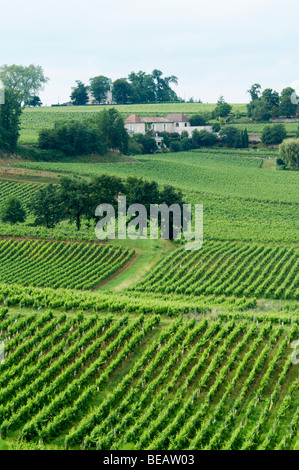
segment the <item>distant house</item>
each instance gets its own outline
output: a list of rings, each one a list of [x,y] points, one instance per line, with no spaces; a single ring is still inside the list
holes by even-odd
[[[166,118],[162,117],[140,117],[135,114],[130,115],[125,121],[125,127],[130,135],[132,136],[137,133],[145,134],[146,132],[151,131],[157,133],[161,132],[176,133],[180,134],[184,131],[187,131],[190,137],[195,129],[200,130],[198,131],[205,129],[212,133],[212,126],[191,126],[188,118],[184,114],[180,113],[167,114]],[[157,134],[155,138],[158,138]]]

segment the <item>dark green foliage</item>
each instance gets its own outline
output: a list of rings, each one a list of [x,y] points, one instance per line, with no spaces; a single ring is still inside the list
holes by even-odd
[[[10,196],[4,203],[1,209],[1,218],[2,222],[11,224],[22,223],[26,220],[26,212],[22,205],[21,201],[16,197],[14,196]]]
[[[171,84],[177,84],[177,77],[173,76],[163,77],[163,73],[159,70],[155,69],[150,75],[142,71],[137,72],[139,73],[131,72],[127,78],[119,78],[113,82],[113,98],[117,104],[143,103],[156,102],[162,102],[177,101],[178,97],[171,87]]]
[[[158,148],[155,140],[152,136],[148,135],[139,134],[135,134],[131,139],[132,139],[132,141],[142,146],[142,154],[149,154],[154,153],[156,152]]]
[[[40,132],[38,145],[40,149],[55,150],[62,152],[66,155],[80,155],[97,154],[104,155],[109,149],[118,150],[123,153],[127,153],[128,147],[129,137],[125,129],[123,119],[119,113],[114,108],[97,113],[93,118],[82,121],[72,120],[65,123],[57,122],[54,129],[45,129]]]
[[[231,113],[232,107],[232,106],[225,102],[224,98],[221,96],[218,101],[215,109],[213,112],[213,116],[218,118],[221,117],[226,117]]]
[[[71,96],[70,95],[72,101],[75,106],[86,105],[88,101],[88,87],[84,85],[81,81],[77,80],[76,83],[77,83],[77,87],[72,91]]]
[[[267,145],[273,145],[280,144],[286,137],[287,135],[284,124],[274,124],[272,125],[268,125],[264,126],[262,131],[261,138],[262,142]]]
[[[54,228],[56,224],[64,218],[64,214],[62,205],[62,201],[59,186],[50,184],[43,187],[34,195],[29,207],[31,211],[35,217],[35,225],[44,225],[48,228]]]
[[[170,152],[179,152],[181,150],[181,146],[179,141],[177,140],[173,140],[170,144]]]
[[[100,103],[105,99],[112,83],[111,79],[101,75],[100,76],[94,77],[90,79],[90,90],[92,94],[92,95],[97,102]]]
[[[248,148],[249,142],[247,130],[247,129],[243,130],[245,131],[239,130],[235,127],[231,126],[227,126],[221,130],[220,134],[223,140],[229,148]]]
[[[19,100],[18,95],[15,91],[9,89],[5,89],[5,103],[0,105],[0,149],[9,152],[15,152],[17,145],[17,141],[19,136],[21,109]]]
[[[221,128],[221,127],[219,123],[213,123],[212,128],[213,132],[219,132]]]
[[[200,114],[197,114],[190,116],[189,121],[191,126],[205,126],[207,123],[205,118]]]

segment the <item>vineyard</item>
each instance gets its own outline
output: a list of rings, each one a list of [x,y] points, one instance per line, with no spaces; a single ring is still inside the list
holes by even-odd
[[[119,248],[114,248],[108,245],[73,243],[38,241],[31,242],[27,241],[1,240],[0,245],[1,266],[0,270],[1,282],[18,283],[25,286],[66,287],[76,289],[89,289],[97,287],[106,279],[124,267],[134,254],[133,250],[123,250]]]
[[[109,106],[79,106],[49,107],[43,107],[39,109],[27,108],[23,112],[21,120],[21,129],[19,142],[22,144],[29,144],[36,143],[38,139],[38,133],[43,128],[53,128],[55,121],[64,121],[72,119],[81,120],[89,117],[93,114],[101,111]],[[122,115],[125,118],[134,113],[143,116],[165,116],[170,113],[176,112],[181,112],[190,115],[198,113],[210,112],[215,108],[215,104],[197,103],[162,103],[160,104],[130,105],[114,105],[113,108],[116,108]],[[234,104],[232,109],[246,113],[246,105],[242,104]]]
[[[0,203],[4,202],[8,197],[13,196],[17,197],[23,204],[27,205],[30,201],[32,197],[40,189],[41,185],[37,184],[20,183],[10,182],[4,182],[0,181]]]
[[[9,441],[12,436],[22,443],[30,442],[67,448],[121,449],[130,442],[137,449],[287,449],[295,447],[299,413],[294,399],[298,386],[298,376],[292,358],[291,343],[298,333],[297,324],[286,326],[265,322],[260,324],[254,321],[191,319],[184,322],[181,317],[166,323],[157,315],[130,317],[124,314],[119,317],[62,313],[56,316],[49,310],[40,315],[29,313],[25,316],[2,309],[0,313],[1,338],[6,338],[6,352],[5,363],[1,365],[0,390],[0,434]]]
[[[136,290],[169,293],[203,295],[215,295],[256,297],[299,300],[299,253],[298,248],[269,245],[237,243],[206,242],[199,252],[187,252],[183,247],[162,260],[135,288]]]
[[[234,150],[219,148],[176,153],[135,156],[134,160],[110,161],[103,163],[58,162],[2,161],[1,203],[13,194],[20,199],[28,213],[25,223],[12,225],[0,222],[0,437],[12,449],[100,449],[229,450],[298,449],[298,364],[294,361],[299,325],[298,172],[275,170],[276,151],[250,150]],[[204,242],[200,251],[185,251],[184,241],[116,239],[101,243],[96,239],[93,224],[83,218],[80,231],[66,218],[51,229],[36,225],[28,203],[47,180],[57,182],[65,173],[81,182],[103,174],[122,177],[135,176],[182,190],[185,203],[204,205]],[[36,129],[64,114],[80,116],[83,110],[68,108],[26,109],[22,119],[36,119]],[[8,174],[20,182],[6,181]],[[97,109],[85,107],[86,114]],[[1,358],[3,343],[5,356]]]

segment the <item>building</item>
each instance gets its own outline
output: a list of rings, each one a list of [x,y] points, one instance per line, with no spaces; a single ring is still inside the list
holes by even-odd
[[[135,114],[130,115],[125,121],[125,127],[130,135],[132,136],[137,133],[145,134],[151,131],[156,134],[156,140],[158,137],[158,133],[164,132],[173,133],[178,133],[180,136],[183,131],[188,131],[189,138],[191,137],[194,130],[196,129],[200,131],[204,129],[212,133],[212,126],[191,126],[188,118],[184,114],[180,113],[167,114],[166,118],[162,117],[140,117]]]

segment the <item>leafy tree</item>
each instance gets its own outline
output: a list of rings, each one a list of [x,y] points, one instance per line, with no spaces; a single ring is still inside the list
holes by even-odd
[[[41,107],[42,105],[42,103],[39,97],[37,96],[33,96],[31,100],[29,101],[28,106],[31,107]]]
[[[31,211],[35,217],[35,225],[44,225],[48,228],[54,228],[57,223],[61,221],[64,217],[64,213],[62,205],[62,201],[59,189],[59,187],[50,183],[44,187],[39,190],[33,197],[29,207]]]
[[[261,85],[256,83],[255,85],[254,83],[248,91],[251,97],[251,101],[254,101],[259,99],[261,92]]]
[[[220,134],[225,143],[226,143],[227,147],[231,148],[235,147],[236,140],[239,139],[239,135],[238,137],[239,132],[237,128],[232,126],[225,126],[220,132]]]
[[[213,123],[212,128],[213,132],[217,132],[218,133],[220,131],[221,127],[219,123]]]
[[[128,177],[125,183],[124,192],[127,196],[127,206],[137,203],[138,204],[143,204],[146,208],[148,214],[150,210],[150,205],[160,201],[160,194],[159,190],[158,185],[155,181],[151,181],[151,182],[143,180],[143,178],[132,177]]]
[[[232,109],[232,106],[225,102],[224,98],[221,96],[218,101],[216,107],[214,111],[214,116],[219,118],[220,117],[227,117],[230,113]]]
[[[133,93],[132,94],[132,102],[136,103],[140,103],[153,102],[156,100],[155,89],[155,84],[153,78],[151,74],[147,74],[142,71],[137,72],[139,73],[131,72],[128,77],[131,84]]]
[[[148,135],[139,134],[135,134],[132,138],[137,143],[142,145],[142,153],[145,154],[150,154],[155,153],[158,149],[156,142],[156,141],[152,136]]]
[[[287,139],[282,142],[279,148],[279,153],[281,158],[285,164],[292,168],[294,168],[299,169],[299,138],[290,138],[292,139]]]
[[[69,218],[70,222],[76,222],[77,230],[79,231],[81,227],[82,217],[90,213],[90,208],[89,204],[91,200],[90,197],[90,188],[89,184],[85,181],[79,182],[74,180],[70,178],[65,177],[60,180],[60,194],[62,203],[62,207],[65,215]]]
[[[12,66],[4,65],[0,67],[0,79],[3,83],[5,88],[15,91],[18,97],[20,104],[24,106],[28,106],[33,97],[43,90],[45,84],[48,82],[49,78],[45,77],[42,67],[31,64],[28,66],[17,65],[13,64]]]
[[[192,139],[188,137],[185,137],[181,139],[180,146],[182,151],[188,151],[192,149],[193,147]]]
[[[295,116],[296,116],[298,105],[293,103],[291,99],[292,95],[295,91],[292,87],[288,87],[283,90],[282,90],[280,99],[279,114],[280,116],[284,116],[288,118]]]
[[[251,117],[252,117],[254,121],[261,122],[270,121],[268,120],[272,117],[272,113],[267,104],[264,100],[260,100],[255,102],[253,108],[252,107]]]
[[[5,89],[5,103],[0,106],[0,149],[11,152],[15,152],[19,135],[20,123],[21,112],[22,112],[19,100],[18,95],[15,91],[9,89]]]
[[[112,80],[102,75],[98,76],[97,76],[90,79],[90,89],[91,93],[94,98],[99,104],[103,101],[104,101],[107,95],[107,93],[110,89],[111,84],[112,86]]]
[[[189,119],[191,126],[205,126],[207,123],[204,117],[200,114],[194,114],[196,115],[192,115]]]
[[[77,106],[86,105],[88,101],[88,87],[84,85],[85,84],[78,80],[76,80],[77,85],[73,91],[72,92],[70,97],[74,105]]]
[[[268,145],[272,145],[279,144],[286,138],[287,135],[284,124],[274,124],[272,125],[267,125],[263,127],[261,135],[261,139],[264,144]]]
[[[179,152],[181,150],[181,146],[179,141],[177,140],[173,140],[170,144],[170,152]]]
[[[269,88],[268,88],[263,91],[261,96],[261,100],[265,105],[271,114],[271,116],[278,116],[279,101],[280,101],[279,93]]]
[[[160,102],[167,101],[176,101],[177,97],[176,93],[171,89],[170,84],[178,85],[178,80],[176,76],[172,75],[172,76],[162,78],[163,73],[160,70],[154,69],[152,73],[153,80],[155,84],[155,89],[156,101]]]
[[[91,118],[86,119],[82,121],[72,120],[63,123],[59,121],[55,123],[54,129],[44,129],[40,131],[39,138],[39,148],[44,149],[59,150],[68,155],[87,155],[93,153],[103,155],[110,149],[118,150],[123,153],[127,153],[128,149],[129,136],[124,126],[124,120],[118,111],[114,107],[108,110],[104,110],[96,114]]]
[[[11,224],[22,223],[25,221],[26,217],[26,212],[22,205],[21,201],[16,197],[14,196],[10,196],[4,203],[2,206],[1,211],[1,218],[2,222]]]
[[[102,175],[98,177],[93,177],[91,182],[89,186],[89,194],[87,206],[85,215],[89,221],[95,218],[95,211],[96,207],[100,204],[109,204],[113,206],[116,211],[118,207],[118,195],[124,192],[124,184],[121,178],[113,176],[106,175]]]
[[[113,87],[112,91],[114,99],[115,100],[117,104],[127,104],[131,102],[132,100],[133,94],[134,94],[132,85],[125,78],[121,78],[116,80],[113,82]]]

